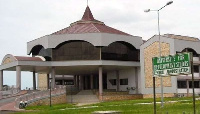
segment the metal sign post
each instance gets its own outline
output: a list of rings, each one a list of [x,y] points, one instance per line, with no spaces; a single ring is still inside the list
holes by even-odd
[[[154,104],[154,114],[156,114],[156,97],[155,84],[155,77],[153,77],[153,92]]]
[[[51,99],[51,87],[52,89],[51,84],[52,78],[49,78],[49,84],[50,94],[49,92],[50,96],[50,108],[52,106]]]
[[[153,95],[154,109],[154,114],[156,114],[156,93],[155,80],[156,77],[154,75],[154,69],[152,75],[153,73]],[[152,63],[153,63],[154,59],[153,57],[152,59]],[[152,64],[152,68],[154,68],[154,64]]]
[[[192,77],[192,82],[193,96],[193,110],[194,114],[196,114],[196,109],[195,111],[196,107],[195,102],[195,97],[194,84],[194,73],[193,60],[193,53],[191,53],[191,63],[190,61],[191,65],[191,69]]]
[[[196,112],[195,107],[196,109],[195,103],[195,99],[194,82],[193,65],[193,57],[192,53],[188,52],[186,53],[180,53],[172,56],[172,55],[167,56],[157,57],[152,58],[153,76],[153,85],[154,103],[154,114],[156,114],[156,100],[155,83],[155,77],[173,76],[177,76],[181,74],[182,75],[192,74],[192,79],[193,97],[193,104],[194,114],[196,114]]]

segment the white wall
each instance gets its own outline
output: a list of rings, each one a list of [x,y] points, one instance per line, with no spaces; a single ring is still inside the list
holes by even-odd
[[[193,61],[199,61],[199,57],[193,57]]]
[[[199,73],[194,73],[194,77],[199,77]],[[188,77],[192,77],[192,74],[191,74],[189,75],[188,76]],[[187,76],[185,75],[180,75],[183,76]]]
[[[111,79],[116,79],[116,71],[111,71],[113,72],[107,72],[107,89],[116,89],[117,88],[116,85],[112,85],[109,81]]]
[[[177,93],[187,93],[187,89],[177,89]],[[198,88],[197,90],[195,87],[195,94],[200,94],[200,89]],[[193,93],[192,89],[189,89],[189,93]]]
[[[138,77],[140,73],[138,72],[140,72],[138,68],[137,73],[135,72],[135,68],[131,68],[131,69],[124,70],[120,70],[119,73],[119,79],[124,79],[128,78],[128,85],[120,85],[119,87],[119,91],[127,91],[127,87],[136,87],[136,79],[137,79],[135,75],[137,74]],[[111,79],[116,79],[116,71],[111,71],[113,72],[108,72],[107,75],[107,89],[115,89],[117,88],[116,85],[112,85],[109,81]],[[132,94],[136,92],[130,91],[130,95],[132,92]]]
[[[135,80],[135,69],[127,69],[129,70],[125,70],[119,71],[119,75],[120,79],[124,79],[128,78],[128,85],[120,85],[119,89],[120,87],[120,91],[127,91],[127,87],[136,87]]]

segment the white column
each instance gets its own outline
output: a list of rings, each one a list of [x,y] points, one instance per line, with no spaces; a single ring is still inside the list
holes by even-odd
[[[49,81],[50,77],[48,72],[47,77],[47,90],[50,89],[50,85],[49,87],[50,79]]]
[[[119,91],[120,80],[119,79],[119,71],[116,71],[116,87],[117,85],[116,91]]]
[[[62,79],[62,84],[64,87],[65,83],[64,85],[65,78],[63,74]]]
[[[136,90],[135,90],[137,94],[138,92],[138,69],[139,68],[135,67],[135,86]]]
[[[93,89],[93,75],[90,75],[90,79],[91,89]]]
[[[100,98],[103,94],[103,87],[102,74],[102,67],[100,65],[99,70],[99,92]]]
[[[20,66],[16,66],[16,88],[20,90],[21,90],[21,67]]]
[[[95,86],[97,90],[98,87],[98,77],[96,77],[95,80]]]
[[[74,75],[74,87],[78,86],[77,85],[76,79],[77,77],[78,76]]]
[[[52,84],[51,87],[53,90],[55,87],[55,67],[52,67],[51,72],[52,83],[50,84]]]
[[[4,90],[3,89],[3,70],[0,70],[0,91]]]
[[[76,86],[75,87],[79,86],[78,85],[78,75],[76,75],[76,79],[75,80]]]
[[[189,97],[189,80],[187,78],[186,82],[187,90],[187,97]]]
[[[36,90],[36,80],[35,71],[33,71],[33,90]]]
[[[199,78],[200,76],[200,65],[198,66],[199,68]]]
[[[77,75],[77,86],[79,90],[79,83],[80,82],[79,77],[81,76]]]
[[[83,90],[83,76],[80,76],[80,90]]]
[[[87,91],[88,88],[88,76],[85,75],[84,78],[84,86]]]

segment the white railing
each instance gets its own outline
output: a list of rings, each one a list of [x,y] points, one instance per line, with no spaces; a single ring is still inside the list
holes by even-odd
[[[18,107],[21,100],[22,101],[27,101],[28,103],[33,102],[35,101],[33,100],[46,98],[50,96],[50,90],[46,90],[44,91],[35,92],[21,96],[15,99],[15,106]],[[66,93],[66,89],[64,88],[59,89],[61,88],[56,89],[56,88],[52,90],[51,91],[51,95],[54,96],[54,95],[58,95]]]
[[[4,91],[0,91],[0,99],[6,98],[14,96],[18,93],[19,93],[19,89],[17,88],[11,88],[11,89]]]

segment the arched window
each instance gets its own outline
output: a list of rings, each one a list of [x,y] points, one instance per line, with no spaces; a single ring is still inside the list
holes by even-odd
[[[92,45],[92,44],[85,41],[66,41],[68,42],[64,42],[60,44],[55,48],[52,51],[52,60],[55,61],[72,60],[99,60],[100,58],[100,49]]]
[[[114,60],[129,61],[139,61],[139,50],[138,50],[132,45],[128,43],[124,42],[115,42],[109,45],[110,46],[104,47],[102,49],[102,60]]]
[[[199,57],[199,56],[195,50],[191,48],[185,48],[185,49],[181,51],[183,52],[192,52],[193,53],[193,57]]]
[[[37,45],[33,47],[31,51],[32,55],[38,55],[41,49],[44,48],[42,45]]]

